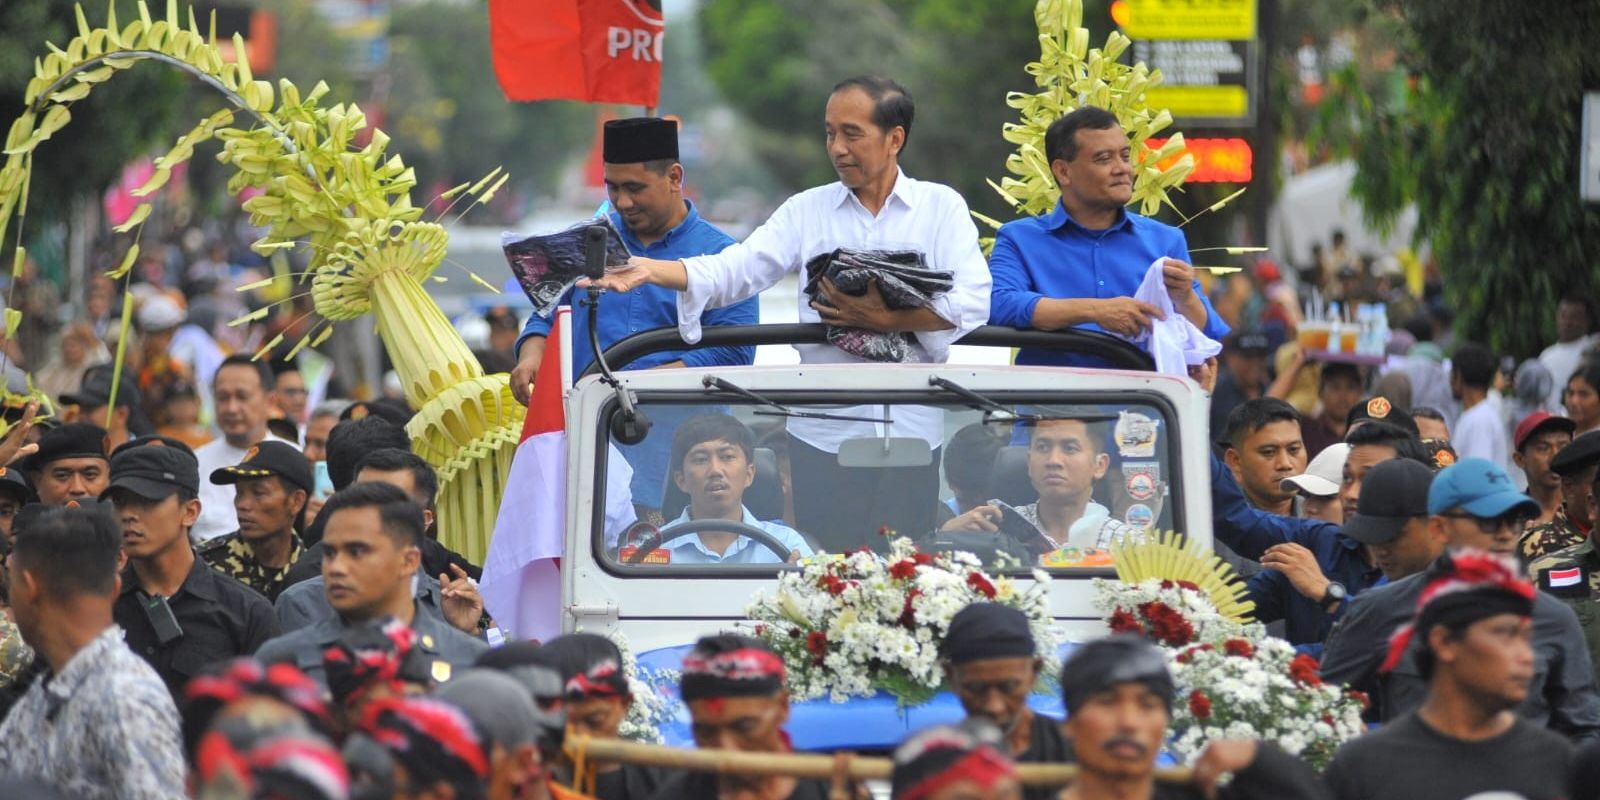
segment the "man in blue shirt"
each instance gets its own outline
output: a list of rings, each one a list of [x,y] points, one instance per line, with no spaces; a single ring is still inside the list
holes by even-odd
[[[1131,200],[1135,172],[1128,138],[1110,111],[1086,106],[1057,119],[1046,132],[1045,149],[1062,196],[1052,214],[1009,222],[1000,228],[989,262],[993,278],[990,324],[1055,331],[1076,326],[1128,336],[1137,335],[1163,316],[1155,306],[1132,299],[1152,262],[1164,258],[1164,282],[1174,307],[1209,337],[1220,341],[1229,330],[1200,291],[1182,231],[1125,209]],[[1082,356],[1023,348],[1018,354],[1016,364],[1090,365],[1094,360]]]
[[[694,204],[683,196],[683,167],[678,162],[677,125],[673,121],[656,118],[634,118],[607,122],[604,127],[604,178],[611,206],[610,217],[631,254],[669,260],[718,253],[734,242],[733,238],[700,217]],[[598,340],[603,349],[638,331],[678,325],[676,292],[647,284],[624,293],[609,292],[601,296],[598,312]],[[634,471],[631,489],[635,503],[646,513],[660,508],[673,429],[682,419],[663,406],[648,411],[653,424],[652,435],[638,446],[621,448]],[[514,397],[526,405],[553,320],[532,315],[515,345],[517,365],[510,376]],[[753,362],[754,347],[725,347],[652,354],[630,364],[625,368],[745,366]],[[586,310],[575,309],[571,319],[572,371],[575,378],[593,361]],[[757,325],[758,298],[753,298],[705,313],[707,325]],[[571,291],[560,303],[574,303]]]
[[[729,414],[705,414],[689,419],[678,428],[672,446],[673,481],[690,499],[683,513],[665,527],[703,519],[733,520],[764,530],[789,548],[785,559],[764,545],[736,532],[710,529],[664,542],[670,565],[793,563],[812,554],[812,549],[796,531],[778,522],[760,521],[742,503],[743,495],[755,479],[754,437],[749,428]]]

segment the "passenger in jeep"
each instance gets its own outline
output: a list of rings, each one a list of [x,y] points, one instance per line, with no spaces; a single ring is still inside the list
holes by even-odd
[[[672,480],[690,498],[687,506],[678,518],[670,521],[662,530],[694,520],[717,519],[732,520],[764,530],[788,547],[787,559],[780,557],[768,547],[732,530],[709,529],[663,542],[663,549],[668,551],[670,564],[762,564],[793,563],[813,552],[799,533],[779,522],[758,520],[743,504],[743,495],[755,479],[754,437],[750,429],[734,417],[722,414],[705,414],[688,419],[675,433],[672,450]]]
[[[1033,530],[1015,531],[1015,524],[1008,526],[1000,505],[984,504],[947,522],[941,530],[1003,532],[1023,539],[1022,544],[1041,553],[1041,561],[1047,564],[1076,562],[1085,551],[1107,549],[1115,539],[1139,530],[1111,516],[1109,508],[1093,501],[1092,493],[1095,481],[1105,476],[1111,462],[1104,448],[1105,435],[1100,425],[1077,419],[1042,420],[1028,428],[1028,477],[1039,498],[1037,502],[1015,508],[1016,514],[1043,538],[1033,537]]]

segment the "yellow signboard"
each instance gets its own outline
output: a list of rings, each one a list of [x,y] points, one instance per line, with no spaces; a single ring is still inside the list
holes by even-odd
[[[1174,118],[1222,118],[1245,117],[1249,112],[1249,97],[1246,87],[1237,85],[1219,85],[1215,86],[1161,86],[1149,89],[1147,97],[1150,108],[1167,108]]]
[[[1130,38],[1152,40],[1251,40],[1257,36],[1257,0],[1125,0],[1129,16],[1124,31]]]

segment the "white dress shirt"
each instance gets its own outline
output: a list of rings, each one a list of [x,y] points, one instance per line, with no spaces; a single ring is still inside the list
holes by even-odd
[[[904,249],[922,252],[928,268],[952,271],[954,288],[933,298],[931,311],[954,326],[949,330],[914,332],[913,358],[922,363],[947,362],[951,344],[988,320],[991,277],[979,245],[977,228],[962,197],[948,186],[913,179],[898,171],[893,188],[876,217],[839,181],[794,195],[744,241],[715,254],[684,259],[688,286],[678,299],[679,330],[685,341],[696,344],[701,337],[701,318],[706,308],[719,308],[758,294],[792,272],[799,272],[812,257],[843,247],[858,249]],[[841,442],[852,438],[889,435],[923,438],[936,448],[942,442],[943,414],[937,408],[899,406],[889,409],[893,424],[887,432],[877,423],[790,419],[787,429],[799,439],[826,452],[837,452]],[[851,355],[829,344],[796,345],[803,363],[876,363]],[[804,275],[799,283],[798,322],[815,323],[822,321],[804,294]],[[883,416],[883,406],[862,406],[833,412],[857,416]]]

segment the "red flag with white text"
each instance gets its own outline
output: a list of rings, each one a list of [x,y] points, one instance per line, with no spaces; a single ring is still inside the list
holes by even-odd
[[[561,99],[649,106],[658,105],[664,35],[661,0],[489,0],[493,64],[499,84],[509,100],[520,101]]]

